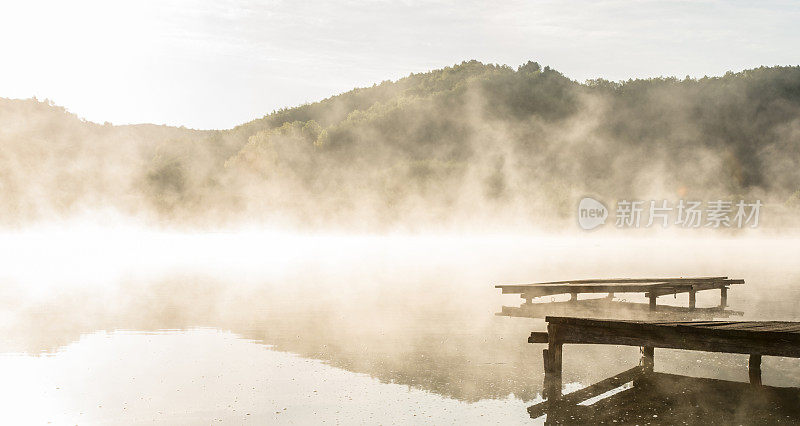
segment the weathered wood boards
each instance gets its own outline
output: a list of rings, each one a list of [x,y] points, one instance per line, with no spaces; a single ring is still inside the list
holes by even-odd
[[[611,296],[616,293],[642,293],[649,298],[650,309],[656,309],[656,298],[660,296],[682,293],[689,293],[689,308],[694,310],[696,303],[696,292],[704,290],[717,289],[721,291],[720,307],[725,307],[727,303],[727,290],[730,285],[737,284],[743,284],[744,280],[725,277],[695,277],[693,278],[632,278],[590,279],[546,282],[526,284],[496,285],[503,294],[518,294],[529,303],[536,297],[561,294],[571,294],[571,300],[577,300],[579,294],[588,293],[607,293]]]
[[[795,357],[800,357],[800,322],[764,321],[650,321],[616,320],[564,317],[547,317],[549,338],[561,343],[606,344],[641,346],[720,352]]]
[[[644,372],[641,366],[637,366],[614,376],[605,379],[601,381],[563,396],[559,402],[565,405],[576,405],[588,399],[592,398],[619,387],[640,377]],[[548,413],[547,412],[552,406],[545,402],[528,407],[528,411],[532,419]]]
[[[528,407],[528,412],[532,419],[547,414],[545,424],[772,424],[800,424],[800,389],[763,386],[756,387],[743,383],[714,379],[690,377],[656,372],[646,372],[639,366],[627,371],[566,395],[555,401],[547,400]]]
[[[522,286],[531,285],[556,284],[580,284],[603,283],[617,284],[618,283],[645,283],[668,282],[697,281],[708,281],[723,280],[729,278],[726,276],[722,276],[718,277],[683,277],[661,278],[618,278],[596,279],[587,279],[573,280],[555,281],[526,284],[521,284]]]
[[[605,344],[639,346],[643,348],[642,368],[646,371],[652,371],[654,363],[654,348],[665,348],[746,354],[750,355],[749,371],[751,384],[761,385],[761,357],[765,355],[800,358],[800,322],[770,321],[651,321],[617,320],[567,317],[547,317],[548,332],[531,332],[528,343],[548,343],[548,348],[543,351],[545,370],[545,394],[548,399],[561,397],[562,345],[567,344]]]

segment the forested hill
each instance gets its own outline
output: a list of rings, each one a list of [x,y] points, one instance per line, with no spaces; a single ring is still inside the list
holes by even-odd
[[[572,222],[576,199],[589,194],[601,199],[756,198],[792,207],[800,194],[800,67],[766,67],[702,79],[659,78],[618,83],[601,80],[576,83],[558,72],[531,62],[516,68],[471,62],[354,90],[316,103],[278,111],[230,130],[202,131],[151,125],[117,126],[89,123],[48,102],[0,99],[0,223],[11,226],[79,214],[87,210],[111,210],[161,223],[194,226],[225,226],[241,222],[308,227],[338,227],[378,229],[454,226],[547,227]]]

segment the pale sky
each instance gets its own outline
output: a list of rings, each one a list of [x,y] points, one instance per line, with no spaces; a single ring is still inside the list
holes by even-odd
[[[717,75],[763,65],[800,65],[800,1],[518,1],[329,1],[181,0],[19,0],[0,0],[0,97],[50,99],[89,120],[119,124],[147,122],[201,128],[229,128],[280,108],[315,101],[353,88],[474,59],[516,67],[530,59],[552,67],[579,81],[600,77],[612,80],[665,75],[690,76]]]

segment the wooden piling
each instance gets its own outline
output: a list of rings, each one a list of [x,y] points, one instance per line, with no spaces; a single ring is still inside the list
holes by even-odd
[[[727,292],[728,288],[726,287],[722,287],[721,289],[720,287],[721,296],[720,303],[720,307],[723,308],[727,307]]]
[[[642,349],[642,366],[645,372],[653,372],[654,368],[654,346],[644,346]]]
[[[559,338],[557,326],[550,324],[548,326],[548,347],[543,354],[546,360],[545,375],[545,397],[550,400],[554,400],[560,398],[562,394],[562,343]]]
[[[696,307],[696,291],[692,289],[689,293],[689,309],[693,311]]]
[[[751,354],[749,358],[749,379],[751,384],[758,386],[762,386],[761,371],[761,354]]]

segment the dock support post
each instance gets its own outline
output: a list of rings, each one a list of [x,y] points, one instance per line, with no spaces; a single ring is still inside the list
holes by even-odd
[[[642,363],[641,363],[645,373],[652,373],[654,369],[654,346],[644,346],[642,349]]]
[[[578,297],[578,294],[576,292],[572,292],[571,294],[570,292],[570,301],[576,301]]]
[[[652,311],[656,310],[656,295],[652,293],[651,293],[647,296],[649,296],[649,309]]]
[[[759,386],[762,384],[761,375],[761,355],[757,354],[751,354],[749,358],[749,379],[751,384]]]
[[[606,298],[609,299],[613,299],[615,295],[615,293],[613,292],[609,292]]]
[[[690,290],[689,295],[689,309],[693,311],[696,307],[696,291],[694,290]]]
[[[552,324],[548,326],[548,349],[543,351],[543,355],[545,362],[544,397],[551,401],[555,400],[561,397],[562,393],[562,345],[556,329]]]
[[[527,294],[522,294],[521,297],[525,299],[525,304],[528,305],[532,304],[532,300],[533,298],[531,295]]]
[[[722,308],[728,307],[727,306],[727,292],[728,288],[727,287],[724,287],[720,288],[721,293],[720,306]]]

